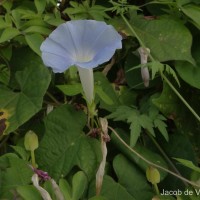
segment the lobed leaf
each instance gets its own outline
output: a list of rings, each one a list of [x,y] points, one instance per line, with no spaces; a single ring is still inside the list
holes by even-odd
[[[12,90],[4,86],[0,86],[0,109],[4,109],[9,113],[8,120],[9,125],[3,134],[7,134],[17,129],[21,125],[23,124],[39,111],[42,107],[43,97],[47,89],[50,82],[50,75],[48,69],[42,65],[38,63],[38,65],[31,65],[22,71],[16,72],[16,81],[19,83],[20,91],[13,92]]]

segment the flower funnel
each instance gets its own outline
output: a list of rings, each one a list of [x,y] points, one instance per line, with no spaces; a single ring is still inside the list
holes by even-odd
[[[74,65],[78,67],[80,78],[87,101],[91,103],[94,99],[93,95],[94,85],[92,69],[105,62],[110,60],[116,50],[121,48],[122,44],[121,42],[122,38],[114,28],[110,25],[108,25],[104,22],[97,21],[93,20],[74,20],[62,24],[56,28],[42,44],[40,48],[42,52],[42,58],[45,65],[52,68],[54,73],[61,73],[68,69],[69,67]]]

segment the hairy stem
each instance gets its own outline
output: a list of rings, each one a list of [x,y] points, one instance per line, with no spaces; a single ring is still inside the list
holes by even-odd
[[[200,185],[196,184],[196,183],[185,178],[180,175],[177,174],[165,168],[150,161],[144,157],[136,151],[133,149],[127,144],[126,143],[118,134],[112,127],[108,126],[108,127],[115,135],[124,146],[137,156],[145,162],[151,166],[155,167],[156,168],[166,172],[176,177],[185,182],[186,182],[191,185],[196,187],[200,188]]]
[[[161,71],[161,75],[162,77],[174,92],[180,99],[191,112],[200,123],[200,118],[199,116],[195,111],[188,103],[183,97],[176,89],[172,84],[162,72]]]
[[[174,171],[175,172],[180,176],[182,175],[180,173],[174,164],[169,158],[162,148],[161,147],[157,142],[152,136],[152,135],[147,132],[148,135],[151,139],[155,145],[158,149],[165,159],[169,164]],[[184,182],[185,186],[189,186],[188,185],[184,180],[183,184]]]

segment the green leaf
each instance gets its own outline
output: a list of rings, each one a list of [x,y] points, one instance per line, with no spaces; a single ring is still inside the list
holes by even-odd
[[[90,200],[108,200],[104,197],[100,196],[96,196],[89,199]]]
[[[168,131],[167,133],[166,126],[167,128],[166,122],[165,124],[162,120],[158,119],[155,119],[153,122],[155,127],[158,128],[158,129],[163,136],[166,140],[167,142],[169,140]]]
[[[103,91],[103,93],[108,94],[109,94],[109,101],[107,97],[106,96],[106,100],[104,99],[103,101],[101,97],[100,98],[98,92],[96,96],[97,101],[99,98],[100,103],[100,107],[105,109],[109,111],[114,111],[120,104],[118,97],[114,89],[106,77],[100,72],[96,72],[95,74],[94,72],[95,85],[97,85],[97,87],[101,87]],[[108,103],[111,103],[111,100],[114,103],[110,104],[106,104]]]
[[[200,74],[200,59],[199,54],[200,48],[200,44],[198,39],[199,35],[195,38],[194,37],[193,55],[196,61],[196,66],[193,65],[187,62],[179,61],[178,60],[175,64],[175,68],[177,71],[180,77],[186,82],[192,86],[198,89],[200,89],[200,82],[199,78]]]
[[[152,102],[164,115],[168,117],[172,116],[176,116],[175,117],[179,115],[181,109],[180,102],[180,101],[176,95],[167,84],[167,83],[164,82],[163,90],[159,97],[156,97],[152,98]]]
[[[144,114],[143,114],[141,115],[140,115],[138,119],[139,121],[139,123],[143,128],[148,130],[150,134],[152,134],[154,137],[155,135],[153,128],[154,127],[153,123],[151,119],[148,115]],[[134,119],[132,122],[134,123]]]
[[[1,81],[4,85],[8,85],[10,77],[10,71],[8,67],[4,65],[0,64],[0,83]]]
[[[104,197],[105,197],[106,200],[120,200],[124,199],[129,200],[136,200],[136,198],[135,198],[127,191],[125,187],[124,187],[119,183],[115,182],[112,178],[106,175],[104,177],[101,193],[100,195]]]
[[[164,61],[173,60],[185,60],[193,64],[196,63],[195,62],[191,55],[192,36],[188,29],[184,25],[178,21],[169,18],[169,17],[152,20],[148,20],[134,16],[133,15],[133,19],[131,19],[130,23],[142,41],[144,42],[145,46],[149,48],[153,57],[160,62]]]
[[[76,200],[81,198],[83,194],[87,187],[87,178],[85,174],[81,171],[77,172],[73,177],[72,182],[72,200]]]
[[[180,83],[177,76],[175,71],[168,65],[166,63],[165,68],[166,72],[171,75],[172,75],[175,80],[180,88]]]
[[[196,25],[197,23],[197,28],[199,28],[200,30],[200,20],[199,22],[200,16],[200,7],[196,5],[192,4],[187,4],[189,5],[186,5],[182,7],[181,6],[181,11],[191,19],[195,22]]]
[[[102,87],[103,86],[95,85],[95,92],[102,100],[103,101],[107,104],[109,105],[113,105],[114,103],[111,98],[110,98],[108,94],[105,93]]]
[[[6,13],[5,16],[5,21],[7,24],[8,25],[10,26],[8,27],[12,27],[12,18],[10,14],[11,13]]]
[[[12,51],[13,51],[12,45],[9,45],[4,48],[2,48],[0,49],[0,53],[6,60],[10,61],[12,55]]]
[[[93,176],[97,167],[99,160],[95,151],[93,145],[97,147],[100,145],[95,139],[88,138],[85,134],[82,133],[82,130],[86,123],[86,115],[81,111],[76,111],[76,109],[69,105],[63,105],[54,110],[46,117],[45,122],[45,133],[43,137],[39,147],[36,151],[36,159],[39,166],[46,171],[48,171],[51,176],[57,179],[62,175],[63,176],[67,175],[74,166],[78,166],[82,170],[84,171],[89,179]],[[99,149],[100,152],[100,146]]]
[[[127,158],[135,164],[145,173],[146,173],[146,170],[149,165],[144,161],[124,146],[114,134],[113,132],[111,136],[111,141],[120,152],[124,154]],[[166,168],[168,168],[166,163],[164,159],[158,154],[138,144],[136,144],[134,148],[134,150],[150,161],[154,163],[162,166]],[[130,139],[129,140],[128,133],[123,131],[120,129],[116,129],[117,132],[124,141],[128,144]],[[166,177],[167,173],[163,171],[160,170],[161,177],[161,181],[162,180]]]
[[[156,73],[161,72],[165,71],[164,70],[164,65],[161,63],[157,61],[153,61],[149,63],[148,64],[148,65],[151,69],[152,75],[152,79],[154,79],[156,74]]]
[[[32,33],[34,34],[29,34],[25,35],[25,37],[26,41],[31,49],[40,56],[41,56],[41,52],[40,49],[41,43],[42,43],[44,39],[41,35],[37,33]]]
[[[141,131],[141,126],[138,119],[139,114],[137,110],[129,107],[127,106],[119,106],[116,110],[116,111],[107,116],[108,119],[113,118],[114,118],[114,121],[126,121],[132,125],[130,125],[131,133],[130,142],[131,146],[134,146],[136,143],[140,135]]]
[[[24,22],[23,26],[21,28],[25,29],[26,28],[33,26],[36,27],[34,26],[38,27],[37,26],[48,28],[50,26],[45,22],[44,21],[42,18],[34,18],[36,19],[32,19],[28,21]]]
[[[26,150],[24,150],[26,149],[20,146],[16,146],[12,145],[11,146],[20,157],[24,160],[28,160],[28,154]]]
[[[71,200],[72,190],[68,182],[64,179],[60,179],[59,182],[59,187],[61,191],[65,198],[66,199]]]
[[[30,33],[38,33],[44,35],[49,35],[51,32],[51,30],[47,28],[40,26],[31,26],[29,27],[23,31],[25,34]]]
[[[115,121],[121,121],[119,120],[125,121],[132,112],[133,111],[129,108],[131,107],[125,106],[119,106],[116,110],[116,111],[107,116],[108,119],[113,118],[114,118]]]
[[[22,20],[21,22],[21,17],[20,13],[16,10],[14,10],[16,9],[12,10],[11,14],[12,12],[12,15],[13,19],[12,19],[16,27],[19,29],[21,28]]]
[[[154,126],[152,121],[150,117],[145,114],[140,114],[138,110],[132,108],[127,106],[120,106],[116,109],[117,110],[106,117],[109,118],[114,118],[115,121],[121,121],[119,120],[126,121],[131,124],[130,125],[131,134],[130,141],[130,145],[131,147],[135,146],[136,143],[140,135],[142,128],[146,129],[154,136],[155,136],[153,128]]]
[[[6,1],[4,1],[1,3],[4,8],[5,8],[7,12],[8,14],[11,9],[13,4],[13,2],[9,0],[8,0]]]
[[[180,62],[176,62],[176,69],[181,78],[186,82],[192,86],[198,89],[200,89],[200,82],[199,78],[200,74],[200,68],[199,64],[196,66],[193,65],[187,62],[183,62],[179,61]]]
[[[172,158],[176,160],[184,166],[185,166],[199,173],[200,173],[200,168],[194,165],[192,161],[187,160],[179,158]]]
[[[6,28],[2,33],[0,37],[0,43],[2,43],[8,41],[12,39],[20,34],[19,30],[15,28],[13,28],[9,27],[11,28]]]
[[[193,1],[191,0],[176,0],[177,5],[180,7]],[[194,0],[194,1],[195,1],[196,0]]]
[[[173,77],[176,81],[179,87],[180,87],[180,83],[177,76],[175,71],[168,65],[167,64],[163,64],[157,61],[153,61],[149,63],[148,64],[148,65],[151,69],[152,73],[152,79],[154,79],[157,72],[158,73],[163,72],[167,72],[168,74],[173,76]]]
[[[7,24],[5,21],[3,16],[0,16],[0,29],[4,29],[10,27],[10,24]]]
[[[153,193],[150,185],[148,183],[145,174],[142,174],[139,169],[138,169],[131,163],[122,155],[118,155],[114,158],[113,162],[113,166],[118,178],[119,183],[126,188],[127,191],[136,199],[141,200],[139,199],[147,200],[152,199],[153,195]]]
[[[134,145],[136,144],[141,132],[141,128],[142,128],[138,119],[138,116],[133,114],[130,121],[129,122],[131,123],[130,128],[131,131],[130,136],[130,146],[132,147],[136,146]]]
[[[34,186],[30,185],[24,185],[26,186],[21,186],[17,187],[17,192],[22,198],[23,196],[23,200],[41,200],[43,199],[38,191]]]
[[[48,69],[42,65],[38,63],[38,65],[32,65],[29,63],[30,65],[22,71],[16,72],[16,80],[20,87],[20,91],[14,92],[8,88],[4,87],[5,86],[0,86],[0,108],[8,112],[8,125],[6,130],[4,134],[7,134],[17,129],[21,125],[25,123],[28,120],[41,109],[44,95],[47,89],[50,82],[50,75]]]
[[[46,14],[44,17],[44,21],[49,24],[53,26],[57,26],[65,22],[62,18],[61,20],[61,16],[59,17],[58,17],[53,14]]]
[[[3,172],[3,180],[2,180],[4,184],[2,186],[2,196],[4,196],[4,193],[10,193],[11,190],[14,189],[19,186],[23,186],[29,184],[30,184],[33,173],[32,169],[30,168],[27,162],[21,159],[13,157],[8,157],[10,166]]]
[[[82,85],[79,83],[75,83],[75,84],[59,85],[56,86],[58,89],[62,91],[65,95],[70,96],[74,96],[78,94],[82,93],[83,89],[82,91]]]
[[[191,143],[188,135],[181,133],[183,132],[181,129],[177,130],[182,132],[175,132],[175,134],[170,134],[169,137],[169,142],[163,141],[161,142],[160,140],[160,145],[161,145],[164,151],[170,158],[181,158],[186,160],[190,160],[192,162],[197,166],[198,166],[197,158],[198,158],[194,149],[194,147]],[[184,189],[186,187],[185,186],[182,182],[182,181],[171,175],[168,175],[164,181],[163,182],[166,186],[169,185],[173,190],[182,189],[180,188]],[[183,176],[189,179],[191,178],[191,169],[189,169],[177,162],[173,160],[172,160],[175,166],[182,175]],[[188,123],[188,119],[186,116],[186,124]],[[187,133],[191,131],[191,126],[189,130]],[[182,127],[183,129],[186,127]]]
[[[39,14],[42,14],[45,9],[46,5],[46,0],[34,0],[35,5]]]

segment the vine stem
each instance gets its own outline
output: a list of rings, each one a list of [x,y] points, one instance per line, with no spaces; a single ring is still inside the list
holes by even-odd
[[[191,112],[198,121],[200,122],[200,117],[195,111],[188,103],[183,97],[171,83],[163,73],[164,72],[160,72],[161,76],[166,82],[169,86],[175,93],[185,105]],[[132,27],[126,18],[123,14],[120,14],[122,18],[131,31],[135,36],[142,47],[146,48],[144,43],[143,42]],[[153,61],[155,61],[155,59],[151,56],[153,55],[149,54],[150,59]]]
[[[151,166],[152,166],[168,173],[172,175],[189,184],[196,187],[200,188],[200,185],[196,184],[196,183],[189,180],[165,168],[150,161],[141,155],[127,144],[126,143],[118,134],[112,127],[108,126],[108,127],[115,135],[120,141],[124,146],[137,156],[145,162]]]
[[[47,91],[46,93],[58,106],[60,103],[51,93]]]
[[[161,147],[153,137],[152,135],[147,132],[147,134],[151,139],[155,145],[161,153],[165,159],[171,166],[174,171],[179,175],[181,176],[180,172],[178,170],[171,160],[169,158],[162,148]],[[188,186],[188,184],[187,183],[183,181],[183,183],[186,185],[184,186]]]
[[[164,74],[161,72],[161,75],[162,77],[174,92],[180,99],[191,112],[200,123],[200,118],[199,116],[195,111],[188,103],[176,89]]]
[[[142,47],[146,47],[145,46],[143,42],[137,34],[130,24],[127,20],[125,16],[122,14],[120,14],[120,15],[124,21],[131,31],[135,36],[139,42]]]

